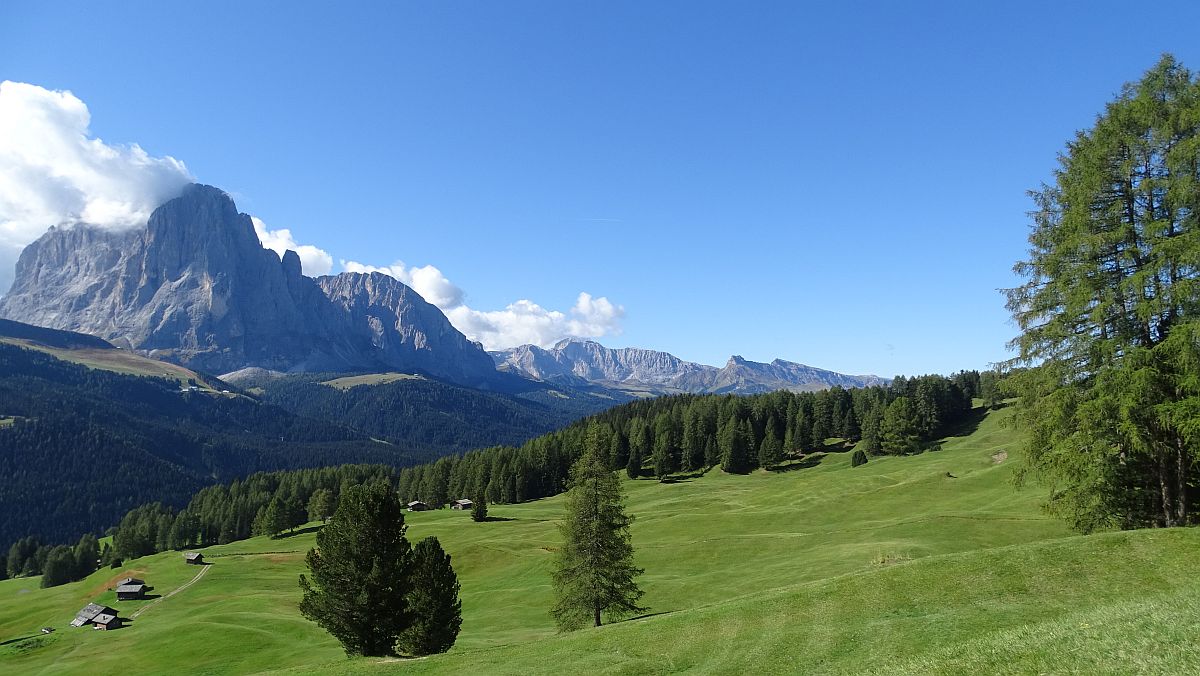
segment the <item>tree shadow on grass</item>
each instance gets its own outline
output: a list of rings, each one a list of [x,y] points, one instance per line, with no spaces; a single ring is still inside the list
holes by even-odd
[[[973,408],[962,421],[952,427],[948,428],[943,435],[943,438],[958,437],[963,437],[971,435],[977,430],[988,413],[988,409],[984,407]]]
[[[484,519],[484,522],[507,522],[520,520],[512,517],[503,517],[489,516]]]
[[[300,535],[316,532],[324,528],[324,524],[307,527],[280,534],[279,539],[284,539]]]
[[[804,455],[798,460],[793,461],[786,464],[780,464],[768,471],[777,473],[781,473],[805,469],[817,466],[823,460],[827,453],[823,452],[817,452]]]
[[[669,484],[690,483],[693,479],[686,475],[671,475],[658,480],[659,483],[665,484]]]
[[[612,624],[624,622],[629,622],[667,614],[668,614],[672,611],[660,611],[658,612],[647,613],[622,619],[615,622],[611,621],[607,624]]]
[[[0,641],[0,646],[3,646],[12,644],[17,643],[31,639],[36,638],[42,634],[36,634],[7,640],[3,641]]]

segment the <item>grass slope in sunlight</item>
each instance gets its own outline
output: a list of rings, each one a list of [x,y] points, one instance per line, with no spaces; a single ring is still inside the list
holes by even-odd
[[[196,574],[175,552],[138,559],[121,571],[101,571],[82,582],[40,591],[35,580],[0,581],[0,671],[152,673],[187,667],[201,673],[242,673],[260,671],[397,670],[427,673],[541,673],[573,668],[620,673],[879,670],[909,672],[1092,670],[1126,650],[1151,651],[1137,658],[1144,669],[1195,665],[1194,648],[1164,646],[1197,627],[1194,556],[1200,538],[1189,530],[1074,537],[1038,510],[1038,490],[1015,491],[1009,482],[1017,444],[1001,410],[944,442],[944,450],[906,458],[878,458],[852,469],[846,452],[795,463],[778,472],[727,477],[718,471],[666,485],[650,480],[626,481],[636,554],[649,617],[558,637],[550,619],[549,561],[557,540],[562,497],[521,505],[491,505],[491,522],[476,524],[463,512],[444,510],[408,515],[410,541],[436,534],[452,557],[462,585],[463,628],[451,653],[421,660],[346,660],[336,642],[297,612],[304,552],[315,542],[312,530],[278,540],[260,538],[203,550],[214,565],[197,584],[147,610],[129,628],[109,633],[66,626],[86,601],[109,602],[104,586],[134,571],[164,595]],[[45,624],[59,629],[46,638],[36,631]],[[1138,643],[1121,634],[1139,630]]]

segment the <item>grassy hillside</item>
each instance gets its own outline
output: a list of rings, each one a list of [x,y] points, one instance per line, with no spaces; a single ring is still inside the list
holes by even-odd
[[[129,628],[109,633],[67,627],[75,611],[89,600],[109,601],[108,583],[135,571],[164,595],[197,574],[173,552],[131,561],[127,569],[101,571],[82,582],[39,591],[34,580],[0,581],[0,671],[43,673],[88,672],[159,673],[186,664],[201,673],[371,671],[434,673],[558,673],[563,666],[614,673],[868,671],[927,673],[1062,671],[1195,671],[1200,665],[1193,637],[1200,621],[1200,590],[1194,562],[1200,531],[1150,531],[1074,537],[1037,510],[1037,490],[1015,491],[1008,482],[1016,449],[1000,411],[967,435],[946,440],[943,451],[905,458],[879,458],[852,470],[847,454],[837,453],[775,473],[728,477],[717,471],[680,483],[627,482],[639,565],[649,616],[567,636],[556,636],[549,618],[548,564],[562,498],[492,508],[493,523],[475,524],[466,513],[445,511],[411,514],[410,540],[435,533],[452,555],[462,583],[464,623],[457,645],[449,654],[421,660],[346,660],[334,640],[298,615],[296,579],[315,534],[310,531],[279,540],[255,539],[205,550],[213,564],[194,585],[149,607]],[[150,601],[116,604],[126,617]],[[59,629],[46,638],[36,631],[45,624]]]

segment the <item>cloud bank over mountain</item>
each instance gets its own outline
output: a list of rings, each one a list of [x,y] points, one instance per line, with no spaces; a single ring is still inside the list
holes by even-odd
[[[178,194],[193,179],[183,162],[172,157],[152,157],[136,143],[126,145],[110,144],[89,135],[90,113],[85,103],[68,91],[53,91],[25,83],[0,81],[0,294],[12,283],[13,266],[22,248],[42,234],[51,225],[85,222],[112,229],[143,226],[154,208]]]
[[[179,194],[194,179],[183,162],[171,156],[153,157],[137,144],[111,144],[90,135],[91,114],[85,103],[69,91],[54,91],[30,84],[8,81],[0,82],[0,295],[8,291],[13,279],[14,265],[22,249],[43,234],[49,226],[83,222],[111,229],[142,227],[156,207]],[[406,284],[444,312],[456,328],[491,351],[527,344],[547,347],[566,337],[598,338],[620,334],[625,309],[607,299],[581,292],[572,308],[562,311],[545,308],[530,299],[519,299],[500,310],[478,310],[465,305],[466,294],[435,266],[408,267],[402,262],[377,267],[352,261],[341,261],[345,272],[383,272]],[[297,242],[289,228],[271,230],[260,218],[252,218],[255,231],[263,246],[281,255],[289,249],[298,253],[305,275],[318,276],[332,273],[335,258],[323,248]]]
[[[500,310],[482,311],[467,306],[464,301],[465,293],[434,266],[410,267],[400,260],[388,266],[376,266],[342,260],[343,270],[350,272],[380,272],[389,275],[413,288],[423,297],[443,311],[455,327],[472,339],[481,342],[487,350],[500,350],[526,344],[548,347],[567,337],[596,338],[620,334],[625,310],[605,297],[594,297],[586,292],[580,292],[574,305],[566,312],[544,308],[531,300],[519,299]]]

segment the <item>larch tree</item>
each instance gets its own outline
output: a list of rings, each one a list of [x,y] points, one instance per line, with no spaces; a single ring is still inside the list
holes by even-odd
[[[1067,144],[1051,182],[1030,193],[1034,201],[1028,258],[1014,267],[1025,283],[1007,291],[1008,307],[1022,332],[1011,343],[1020,353],[1011,365],[1029,365],[1007,377],[1006,386],[1019,396],[1017,421],[1029,432],[1021,478],[1038,478],[1051,488],[1048,508],[1082,532],[1111,527],[1173,526],[1194,523],[1200,434],[1200,86],[1200,81],[1168,55],[1137,82],[1127,85],[1090,127]]]
[[[766,434],[761,442],[758,454],[759,466],[767,470],[771,469],[780,463],[782,459],[782,443],[777,436],[773,426],[768,425]]]
[[[324,488],[320,488],[313,492],[310,498],[307,508],[308,516],[310,520],[319,520],[325,523],[333,513],[336,508],[336,501],[333,493],[330,489]]]
[[[879,443],[881,452],[894,455],[903,455],[915,453],[920,450],[920,437],[918,429],[917,414],[911,401],[906,397],[901,396],[892,401],[885,409],[879,432]]]
[[[636,603],[643,594],[634,579],[644,572],[634,565],[630,528],[633,519],[625,513],[623,491],[619,478],[607,468],[603,451],[595,445],[597,433],[594,424],[588,429],[583,456],[572,466],[568,492],[565,497],[566,517],[559,527],[563,542],[554,559],[552,576],[556,599],[551,613],[560,631],[576,630],[590,624],[600,626],[603,613],[619,617],[645,611]]]
[[[306,560],[311,576],[300,576],[300,586],[304,593],[300,606],[301,613],[328,631],[340,642],[348,655],[384,656],[393,654],[399,636],[412,623],[407,603],[412,552],[405,535],[404,510],[397,496],[385,481],[368,485],[350,486],[344,490],[331,523],[317,533],[315,549],[309,550]]]
[[[654,443],[652,459],[656,477],[661,481],[665,480],[668,476],[679,468],[676,459],[676,443],[674,429],[668,414],[662,413],[656,417],[654,425]]]

